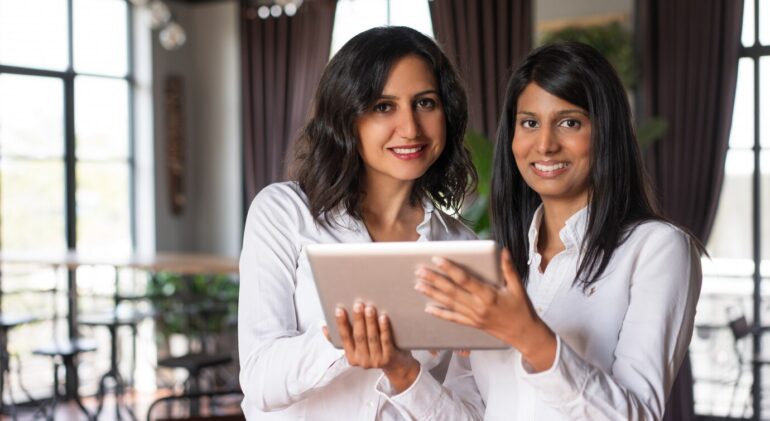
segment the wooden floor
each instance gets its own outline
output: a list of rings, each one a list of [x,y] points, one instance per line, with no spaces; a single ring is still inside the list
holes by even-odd
[[[169,404],[163,403],[155,406],[152,410],[152,417],[148,418],[147,410],[156,399],[172,395],[170,391],[166,390],[150,394],[128,393],[125,402],[131,410],[138,421],[172,419],[191,419],[187,402],[183,401],[174,401]],[[59,421],[74,421],[87,420],[86,416],[74,401],[58,402],[54,414],[54,420]],[[125,406],[120,406],[120,415],[117,414],[115,400],[111,394],[104,399],[104,405],[98,417],[98,421],[132,420]],[[218,398],[217,403],[216,415],[240,415],[240,396],[226,396]],[[22,421],[40,420],[44,418],[41,412],[33,408],[25,408],[17,409],[17,420]],[[87,410],[93,414],[96,410],[98,403],[94,397],[84,397],[82,401]],[[205,417],[213,415],[208,410],[208,401],[204,399],[201,403],[201,416]],[[0,415],[0,420],[12,420],[6,408],[6,415]]]

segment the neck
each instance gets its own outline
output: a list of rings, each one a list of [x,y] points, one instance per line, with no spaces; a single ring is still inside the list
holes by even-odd
[[[569,202],[549,200],[543,197],[543,215],[540,228],[539,229],[540,233],[537,246],[541,254],[545,251],[557,252],[563,250],[565,247],[561,241],[559,234],[562,228],[566,225],[566,221],[577,212],[587,205],[586,201],[575,201]]]
[[[414,183],[413,181],[403,182],[392,180],[378,180],[367,177],[362,204],[363,221],[373,240],[378,241],[404,241],[416,239],[416,227],[422,219],[424,211],[420,203],[414,206],[409,201]]]

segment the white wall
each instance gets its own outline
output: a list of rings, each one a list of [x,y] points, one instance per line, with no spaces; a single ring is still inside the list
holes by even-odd
[[[156,247],[158,251],[176,251],[210,253],[236,256],[240,249],[242,232],[241,165],[241,126],[238,5],[236,1],[229,1],[194,5],[170,3],[174,17],[187,31],[187,43],[177,51],[167,51],[160,46],[154,33],[153,50],[154,108],[155,132]],[[188,200],[182,215],[173,215],[170,207],[163,92],[165,78],[169,75],[180,75],[184,79],[185,169],[184,188]]]

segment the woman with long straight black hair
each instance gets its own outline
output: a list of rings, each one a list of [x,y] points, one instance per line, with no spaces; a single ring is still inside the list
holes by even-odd
[[[415,419],[593,420],[657,420],[662,418],[666,400],[689,343],[701,281],[700,254],[703,248],[684,231],[664,219],[656,210],[646,182],[625,91],[610,64],[593,48],[577,43],[547,45],[531,52],[510,78],[496,146],[492,192],[493,233],[504,248],[500,261],[506,285],[498,289],[478,280],[461,267],[437,257],[439,272],[419,268],[416,289],[434,300],[425,310],[440,318],[483,330],[511,344],[510,351],[472,351],[469,358],[455,356],[443,387],[427,376],[421,376],[404,392],[388,396]]]

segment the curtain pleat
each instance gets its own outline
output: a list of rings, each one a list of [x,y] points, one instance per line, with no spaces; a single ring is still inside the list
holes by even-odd
[[[253,2],[244,0],[241,4],[242,57],[243,148],[244,204],[246,208],[257,193],[268,184],[285,179],[294,140],[308,117],[314,92],[329,56],[336,0],[320,0],[306,1],[295,16],[263,19],[257,17]]]
[[[526,55],[530,51],[532,43],[532,25],[533,13],[531,0],[480,0],[476,1],[456,0],[435,0],[430,3],[431,14],[436,38],[447,54],[457,66],[467,85],[470,117],[469,128],[485,135],[491,139],[495,136],[507,81],[510,73]]]
[[[688,229],[703,243],[707,241],[714,222],[722,184],[735,95],[743,6],[743,0],[637,0],[636,12],[641,70],[639,113],[642,118],[661,117],[667,122],[668,129],[665,135],[649,147],[646,153],[647,168],[665,216]],[[667,403],[665,420],[694,421],[693,378],[688,356],[681,367]]]

